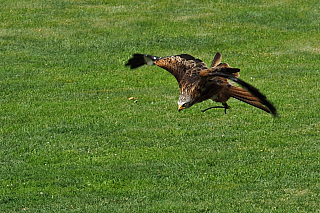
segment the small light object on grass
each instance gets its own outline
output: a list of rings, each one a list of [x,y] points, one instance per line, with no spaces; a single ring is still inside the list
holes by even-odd
[[[127,99],[130,100],[134,100],[134,103],[138,103],[137,102],[136,98],[132,97],[131,97]]]

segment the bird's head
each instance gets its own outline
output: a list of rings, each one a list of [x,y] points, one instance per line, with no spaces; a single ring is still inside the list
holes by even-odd
[[[178,111],[180,112],[182,110],[190,107],[194,104],[192,98],[188,95],[180,94],[180,96],[178,102]]]

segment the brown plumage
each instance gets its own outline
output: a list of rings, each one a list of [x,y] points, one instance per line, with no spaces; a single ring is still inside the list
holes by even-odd
[[[175,77],[178,82],[180,90],[180,94],[178,103],[180,112],[183,109],[188,108],[197,103],[210,99],[216,102],[221,102],[223,106],[215,106],[201,111],[204,111],[213,108],[224,108],[225,110],[230,108],[226,102],[232,97],[270,113],[275,116],[277,115],[276,108],[268,101],[264,95],[260,93],[258,89],[238,78],[240,69],[236,68],[232,68],[226,63],[221,63],[221,54],[217,53],[214,58],[210,68],[201,60],[197,59],[190,55],[186,54],[177,55],[165,57],[159,57],[148,55],[138,54],[134,54],[132,58],[127,62],[126,66],[130,66],[132,70],[145,64],[150,65],[154,64],[170,72]],[[228,78],[242,86],[243,88],[234,86],[228,82]]]

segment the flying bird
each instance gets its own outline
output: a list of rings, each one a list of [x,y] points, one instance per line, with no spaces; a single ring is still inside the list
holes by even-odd
[[[210,68],[201,60],[187,54],[176,55],[164,57],[160,57],[144,54],[133,54],[133,56],[126,64],[126,66],[130,66],[131,70],[144,65],[156,65],[170,72],[176,79],[179,85],[180,90],[180,94],[178,102],[178,108],[179,112],[196,104],[209,99],[222,103],[222,106],[213,106],[201,111],[203,112],[212,108],[224,108],[226,110],[231,108],[226,102],[232,97],[258,108],[274,116],[278,115],[276,109],[257,88],[238,78],[239,76],[240,69],[231,67],[226,63],[221,63],[221,53],[216,53]],[[238,84],[243,87],[235,86],[228,81],[228,79]]]

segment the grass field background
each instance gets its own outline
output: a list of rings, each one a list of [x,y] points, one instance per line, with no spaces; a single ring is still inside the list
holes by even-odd
[[[278,1],[236,0],[173,1],[97,0],[9,1],[5,0],[0,2],[0,140],[0,212],[320,212],[320,135],[319,81],[320,77],[320,4],[319,0],[301,1],[282,0]],[[202,113],[200,110],[215,104],[208,101],[178,113],[177,104],[179,93],[177,82],[169,73],[155,66],[130,70],[124,65],[133,53],[145,53],[160,56],[188,53],[210,64],[217,50],[222,54],[223,61],[241,69],[241,78],[259,88],[278,109],[279,118],[274,118],[270,115],[236,100],[228,101],[231,108],[226,115],[219,109]]]

